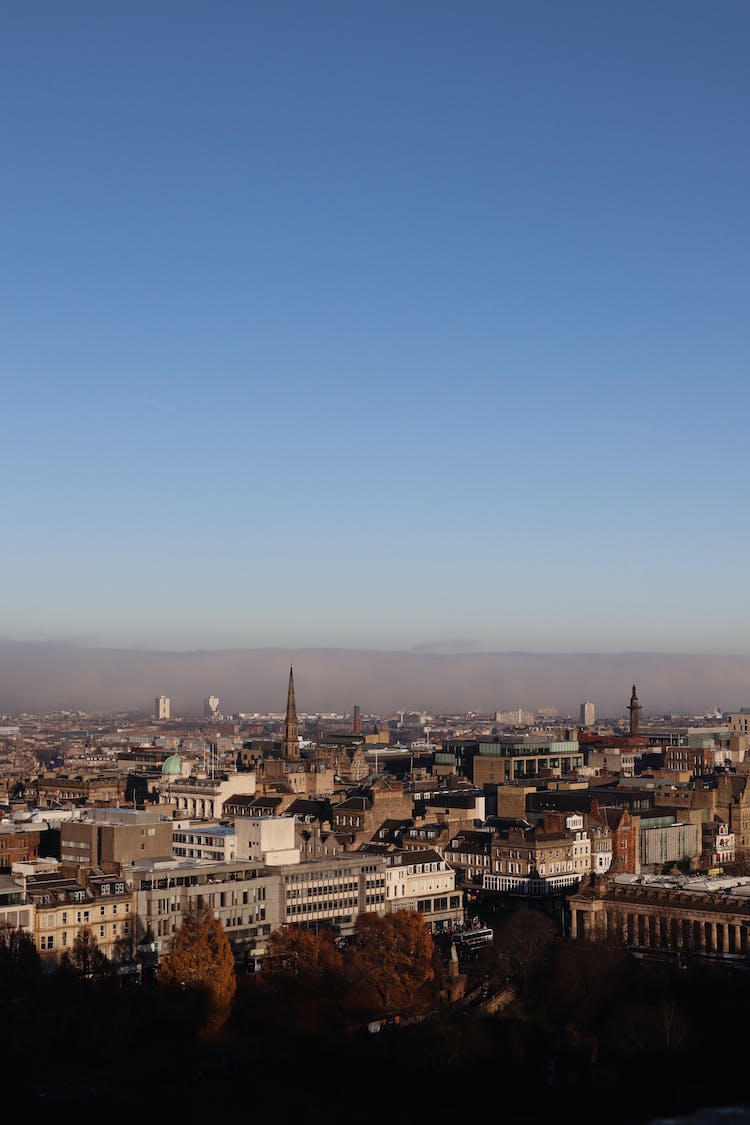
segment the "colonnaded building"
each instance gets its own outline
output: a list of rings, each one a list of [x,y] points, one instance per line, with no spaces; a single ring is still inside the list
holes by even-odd
[[[668,951],[676,956],[681,955],[728,960],[746,961],[750,950],[750,877],[683,875],[639,875],[622,873],[612,877],[594,878],[569,897],[572,939],[622,943],[632,950],[655,953]]]

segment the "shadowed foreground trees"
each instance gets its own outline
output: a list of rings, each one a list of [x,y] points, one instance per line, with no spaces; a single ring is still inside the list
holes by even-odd
[[[515,910],[503,923],[496,937],[496,951],[499,962],[517,982],[521,995],[525,998],[528,994],[530,982],[549,956],[557,937],[556,928],[551,919],[537,909],[524,905]]]
[[[404,910],[389,915],[363,914],[359,916],[352,941],[343,951],[338,948],[333,933],[325,928],[318,932],[290,925],[270,936],[262,976],[273,990],[299,1013],[303,1011],[306,1028],[356,1025],[388,1009],[410,1014],[423,1011],[436,1003],[439,989],[439,959],[432,937],[419,914]],[[290,1013],[289,1018],[298,1025],[300,1021]]]
[[[79,930],[69,951],[64,952],[61,959],[60,967],[63,972],[70,972],[83,980],[101,980],[109,976],[112,970],[111,962],[100,948],[96,938],[90,926],[85,926]]]
[[[557,1119],[599,1124],[603,1113],[613,1125],[636,1125],[699,1107],[746,1105],[745,1014],[750,1004],[750,974],[708,965],[686,970],[634,959],[625,949],[556,941],[543,957],[532,957],[528,994],[489,1017],[479,1006],[463,1008],[437,1003],[422,1021],[404,1020],[369,1034],[369,1017],[384,1010],[382,998],[370,987],[366,1008],[364,975],[367,958],[387,953],[383,918],[364,926],[373,941],[339,950],[329,934],[289,930],[276,944],[283,952],[274,971],[243,975],[221,1036],[202,1034],[203,1025],[188,1016],[201,1014],[203,1001],[187,987],[125,987],[115,974],[97,982],[55,973],[43,978],[31,1004],[11,997],[0,1004],[5,1030],[3,1063],[11,1080],[1,1102],[8,1116],[14,1094],[18,1110],[34,1118],[54,1104],[111,1114],[113,1106],[143,1115],[144,1097],[167,1101],[178,1091],[191,1116],[237,1114],[238,1076],[253,1075],[253,1112],[298,1117],[310,1122],[336,1120],[355,1112],[360,1125],[413,1120],[445,1116],[447,1091],[460,1089],[467,1116],[491,1121],[500,1104],[506,1125]],[[405,1100],[398,1077],[405,1067],[418,1101]],[[412,994],[422,1002],[437,981],[428,980]],[[347,1004],[360,1005],[362,1020],[342,1017]],[[721,1066],[714,1063],[720,1030]],[[377,1076],[366,1085],[362,1075]]]
[[[184,989],[205,993],[207,1004],[206,1023],[208,1029],[216,1029],[224,1023],[230,1011],[236,988],[234,957],[224,929],[206,902],[198,901],[190,904],[184,914],[182,923],[173,938],[170,954],[162,962],[158,976],[159,985],[168,990]]]
[[[0,931],[0,1000],[28,995],[38,986],[41,975],[40,959],[31,934],[11,926],[1,926]]]

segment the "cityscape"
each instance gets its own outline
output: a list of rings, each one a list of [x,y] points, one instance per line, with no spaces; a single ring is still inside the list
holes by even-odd
[[[8,1119],[261,1119],[271,1125],[423,1125],[453,1121],[643,1125],[750,1125],[744,1014],[750,1009],[750,637],[747,616],[747,424],[749,409],[750,4],[693,0],[358,0],[6,0],[0,7],[0,100],[4,108],[0,294],[3,372],[0,531],[0,1112]]]
[[[619,716],[599,719],[595,700],[580,703],[577,716],[560,715],[555,707],[448,715],[406,710],[377,716],[355,704],[347,714],[308,712],[290,668],[276,713],[224,715],[219,692],[205,694],[200,715],[179,715],[163,693],[140,713],[3,715],[0,732],[0,985],[5,1002],[35,995],[37,1004],[59,1003],[63,981],[68,1001],[130,1005],[193,987],[208,1007],[164,1003],[184,1036],[193,1028],[207,1067],[241,1051],[243,1021],[258,1021],[272,1042],[287,1031],[367,1058],[376,1034],[386,1053],[423,1050],[428,1027],[453,1037],[471,1021],[478,1037],[509,1034],[521,1018],[539,1035],[539,988],[548,998],[591,975],[603,990],[634,989],[642,1007],[620,996],[624,1025],[654,1010],[657,1024],[635,1038],[680,1074],[686,1105],[712,1088],[686,1077],[696,1040],[713,1038],[714,1020],[693,1011],[697,992],[734,996],[744,988],[750,956],[750,707],[701,715],[651,714],[633,683]],[[538,1105],[564,1107],[590,1087],[622,1098],[623,1120],[637,1120],[661,1099],[636,1085],[626,1094],[612,1068],[625,1065],[633,1044],[578,997],[575,1035],[566,1024],[536,1045],[544,1056]],[[82,1067],[70,1063],[57,1080],[49,1069],[25,1083],[24,1097],[61,1105],[106,1100],[115,1076],[101,1058]],[[201,962],[199,920],[219,934]],[[220,948],[224,952],[225,1000],[217,981]],[[399,939],[386,971],[384,942]],[[158,1089],[161,1081],[146,1067],[141,1081]],[[466,1077],[467,1060],[458,1052],[457,1072]]]

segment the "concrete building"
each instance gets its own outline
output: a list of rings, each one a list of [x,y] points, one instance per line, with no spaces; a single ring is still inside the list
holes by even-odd
[[[60,856],[65,872],[74,876],[77,869],[100,868],[104,873],[118,874],[123,864],[132,862],[136,859],[152,856],[168,856],[172,854],[172,819],[156,811],[109,808],[91,808],[84,811],[80,819],[60,822]]]
[[[157,720],[168,720],[171,716],[171,708],[170,699],[163,695],[155,697],[154,706],[154,718]]]
[[[496,711],[494,715],[494,719],[495,723],[501,726],[528,726],[532,725],[535,719],[535,714],[531,711],[520,707],[512,709]]]
[[[23,890],[19,885],[16,878],[11,875],[1,874],[0,879],[0,928],[9,927],[33,934],[34,924],[34,913],[33,908],[27,901]]]
[[[214,695],[210,695],[204,698],[203,713],[205,718],[217,718],[219,711],[219,698]]]
[[[626,777],[633,777],[635,773],[636,752],[631,749],[616,747],[589,751],[586,761],[586,766],[584,771],[593,776],[602,775],[616,775]]]
[[[594,726],[596,720],[595,717],[595,705],[591,702],[585,702],[580,705],[580,727],[589,727]]]
[[[688,820],[689,813],[680,818],[671,809],[656,808],[635,818],[638,823],[638,862],[637,872],[648,871],[658,874],[669,864],[687,864],[697,867],[702,849],[701,819],[699,814]]]
[[[221,862],[171,858],[142,860],[124,868],[123,875],[134,896],[138,922],[138,951],[143,963],[155,968],[171,948],[172,937],[181,924],[185,912],[194,901],[206,902],[223,925],[237,961],[263,953],[265,938],[280,925],[279,891],[281,886],[278,873],[260,864],[247,861]]]
[[[454,772],[469,778],[478,786],[531,779],[541,776],[565,776],[584,765],[583,752],[578,742],[571,740],[559,741],[536,735],[514,735],[475,740],[445,740],[442,749],[435,754],[435,772]]]
[[[207,860],[213,862],[232,861],[237,858],[236,835],[234,827],[219,823],[193,822],[188,820],[183,822],[173,822],[172,827],[172,855],[178,858]],[[156,853],[165,856],[169,853]]]
[[[364,853],[350,853],[325,860],[317,860],[276,868],[281,879],[281,924],[294,923],[308,927],[331,926],[343,936],[351,936],[358,915],[365,912],[382,914],[386,912],[386,876],[387,864],[384,856]]]
[[[259,816],[246,816],[235,819],[234,831],[236,836],[238,858],[247,859],[270,866],[292,865],[300,862],[300,851],[295,832],[296,822],[294,816],[279,816],[275,817]]]

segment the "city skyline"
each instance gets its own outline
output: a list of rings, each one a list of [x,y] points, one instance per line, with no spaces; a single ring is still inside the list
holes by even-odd
[[[108,713],[146,708],[153,714],[162,695],[174,716],[204,713],[208,686],[216,692],[223,713],[283,713],[287,701],[285,685],[292,663],[300,713],[347,713],[357,704],[363,714],[394,714],[400,709],[438,714],[481,713],[518,709],[535,713],[552,706],[575,721],[579,718],[581,697],[593,703],[599,721],[618,717],[627,722],[632,683],[636,681],[644,716],[671,713],[699,715],[738,711],[750,703],[750,658],[639,653],[583,654],[509,653],[467,654],[404,653],[338,649],[264,649],[226,652],[204,651],[185,653],[127,651],[64,645],[0,642],[0,713],[75,711]]]
[[[747,53],[750,8],[732,0],[717,11],[695,1],[603,6],[594,2],[454,5],[436,0],[356,6],[339,3],[99,3],[5,5],[0,40],[0,92],[6,112],[2,298],[4,401],[0,467],[5,477],[2,639],[150,652],[313,647],[423,653],[607,653],[747,654],[744,558],[750,545],[744,510],[748,359],[748,152],[741,143],[750,99]]]

